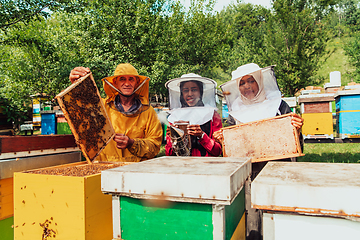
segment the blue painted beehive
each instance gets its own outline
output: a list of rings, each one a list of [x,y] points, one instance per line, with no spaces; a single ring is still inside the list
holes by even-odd
[[[45,111],[41,112],[41,134],[44,135],[56,134],[56,119],[55,112],[50,110],[51,111]]]
[[[351,90],[339,91],[335,94],[337,122],[336,126],[338,135],[343,139],[348,138],[360,138],[360,88],[355,90]]]

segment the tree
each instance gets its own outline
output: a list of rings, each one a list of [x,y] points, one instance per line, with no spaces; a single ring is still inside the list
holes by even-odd
[[[35,19],[39,20],[40,19],[49,17],[51,11],[55,11],[60,9],[69,11],[73,11],[82,7],[84,7],[84,3],[79,1],[65,0],[26,0],[28,1],[21,0],[17,1],[7,0],[0,0],[0,29],[5,30],[13,26],[18,23],[28,23]]]
[[[79,25],[79,29],[85,33],[83,37],[84,47],[90,51],[84,52],[85,65],[93,71],[95,78],[100,86],[99,79],[112,74],[117,64],[124,62],[129,62],[137,68],[140,74],[151,77],[150,89],[152,93],[168,94],[163,84],[168,80],[174,77],[180,77],[183,73],[194,72],[208,75],[212,67],[216,65],[218,55],[217,51],[221,46],[225,32],[221,27],[219,20],[210,11],[213,1],[198,1],[193,3],[190,12],[185,12],[179,1],[169,2],[163,0],[107,1],[94,0],[90,3],[83,15],[83,19]]]
[[[261,6],[258,6],[251,4],[238,3],[237,5],[231,5],[224,11],[220,14],[225,26],[228,26],[228,30],[230,33],[228,45],[224,45],[224,48],[222,52],[222,59],[221,68],[225,70],[229,74],[241,65],[252,62],[256,63],[262,66],[266,64],[265,60],[263,57],[265,51],[264,48],[264,37],[266,33],[265,24],[270,12],[269,10]]]
[[[345,50],[345,54],[350,57],[351,63],[356,69],[354,73],[352,75],[352,79],[356,82],[360,83],[360,43],[359,36],[360,38],[360,33],[356,33],[347,44],[344,49]]]
[[[321,4],[319,5],[306,1],[280,0],[275,0],[273,4],[273,13],[268,19],[266,25],[265,45],[266,49],[264,56],[269,65],[272,64],[276,65],[275,69],[279,85],[282,91],[286,95],[292,96],[298,91],[306,86],[320,83],[313,77],[318,69],[321,58],[325,52],[326,43],[329,38],[327,30],[319,17],[319,13],[321,9],[327,7]]]
[[[6,35],[3,35],[3,45],[1,46],[5,53],[0,56],[0,70],[1,76],[0,83],[0,87],[2,95],[16,105],[18,110],[22,112],[26,112],[28,107],[31,107],[30,95],[38,93],[45,93],[51,97],[53,97],[70,84],[69,83],[68,76],[71,69],[83,61],[81,58],[81,42],[77,42],[76,34],[72,30],[73,23],[69,21],[65,14],[53,14],[52,18],[33,21],[27,24],[19,23],[18,27],[9,29]],[[72,20],[76,20],[75,16]]]

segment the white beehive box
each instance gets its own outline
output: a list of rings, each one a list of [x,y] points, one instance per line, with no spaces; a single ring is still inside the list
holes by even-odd
[[[360,164],[322,163],[284,162],[269,162],[252,183],[251,190],[251,204],[253,208],[264,210],[263,221],[263,230],[264,240],[307,239],[331,239],[353,239],[360,235],[360,207],[359,203],[360,195],[360,179],[359,175],[360,169]]]

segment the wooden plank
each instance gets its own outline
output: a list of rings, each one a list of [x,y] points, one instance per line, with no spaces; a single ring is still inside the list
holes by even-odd
[[[77,146],[73,135],[35,135],[31,136],[0,136],[0,153],[18,152],[31,151],[49,149],[66,148],[75,147]]]
[[[324,113],[331,112],[330,109],[330,105],[329,107],[330,102],[314,102],[312,103],[305,103],[304,106],[304,112],[302,113]]]
[[[246,234],[245,226],[240,228],[243,230],[235,234],[235,232],[242,218],[246,219],[245,218],[245,187],[244,187],[232,203],[233,204],[225,206],[225,239],[240,239],[238,238],[234,238],[234,234],[240,236],[245,240]],[[245,221],[242,222],[245,224]]]
[[[223,128],[223,134],[224,138],[223,147],[223,155],[227,157],[251,157],[253,162],[273,160],[299,156],[303,156],[300,146],[298,133],[291,123],[292,114],[287,114],[278,116],[258,121]]]
[[[312,214],[338,216],[360,217],[360,208],[358,202],[360,195],[359,174],[360,164],[338,163],[320,163],[298,162],[269,162],[251,184],[251,204],[253,208],[266,210]]]
[[[77,143],[81,149],[88,163],[90,163],[98,156],[101,151],[113,137],[115,133],[98,90],[92,75],[91,73],[78,80],[62,92],[56,96],[56,98],[62,110],[71,130],[75,137]]]
[[[306,113],[302,114],[302,118],[304,119],[304,123],[302,127],[302,133],[305,135],[325,135],[325,134],[329,135],[333,134],[333,120],[331,111],[326,113]]]
[[[85,178],[85,208],[86,218],[85,227],[86,225],[85,234],[85,239],[112,239],[112,195],[106,195],[101,192],[101,177],[100,173],[95,175],[92,175]]]
[[[85,205],[84,178],[80,177],[73,177],[50,175],[46,175],[16,172],[14,175],[14,229],[15,239],[21,240],[36,239],[41,239],[45,227],[41,227],[40,224],[48,223],[47,229],[54,231],[51,240],[55,234],[55,239],[85,239]]]
[[[299,97],[298,102],[299,103],[316,102],[324,102],[335,101],[334,96],[331,96],[317,97],[315,94],[314,97]]]
[[[14,216],[13,215],[13,178],[8,178],[4,179],[0,179],[0,220]]]
[[[115,216],[121,218],[120,223],[121,221],[122,238],[130,240],[135,239],[190,239],[213,240],[212,206],[213,205],[190,203],[181,203],[158,200],[146,201],[121,196],[120,201],[121,209],[118,216]]]

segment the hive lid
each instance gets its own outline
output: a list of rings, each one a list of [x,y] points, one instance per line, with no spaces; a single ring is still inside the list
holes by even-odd
[[[360,195],[360,164],[331,163],[316,163],[294,162],[269,162],[252,183],[251,190],[251,203],[252,207],[259,209],[324,215],[360,217],[360,207],[359,203]]]
[[[295,97],[282,97],[281,99],[285,101],[289,106],[290,107],[296,107],[297,105],[297,98]]]
[[[226,205],[230,204],[240,191],[251,172],[251,163],[249,158],[188,157],[182,157],[168,156],[153,159],[130,165],[103,171],[101,175],[101,185],[102,191],[116,195],[148,199],[164,199],[172,201],[189,202],[214,203],[218,203]]]
[[[324,93],[322,94],[315,94],[305,95],[301,95],[298,97],[298,101],[299,103],[314,102],[324,102],[334,101],[334,93]]]
[[[357,89],[345,90],[341,91],[337,91],[334,96],[335,98],[339,96],[350,95],[360,95],[360,90],[358,87]]]

